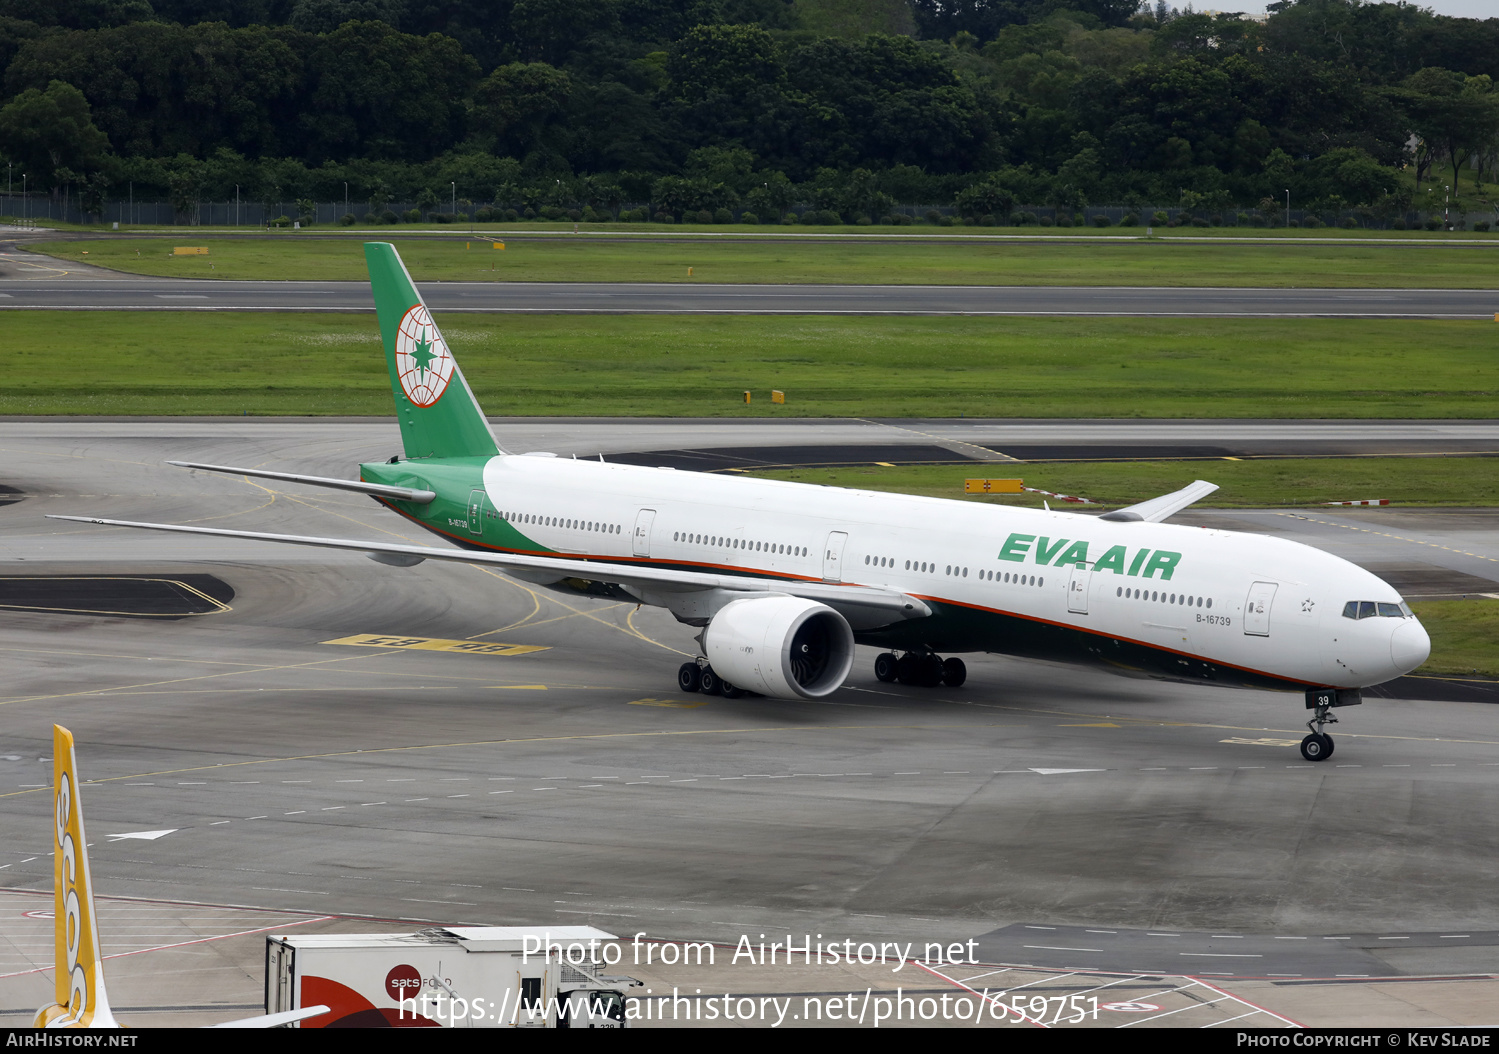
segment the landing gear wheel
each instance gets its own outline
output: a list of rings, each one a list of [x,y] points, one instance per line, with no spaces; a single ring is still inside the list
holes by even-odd
[[[1301,753],[1306,760],[1316,762],[1324,761],[1332,755],[1334,750],[1334,743],[1329,735],[1318,733],[1313,733],[1305,737],[1301,744]]]
[[[699,690],[706,695],[716,695],[721,693],[722,682],[711,666],[700,667],[699,676]]]
[[[874,672],[877,680],[888,683],[897,680],[897,657],[892,653],[887,652],[877,656],[874,665]]]
[[[934,654],[928,654],[922,657],[920,682],[923,687],[938,687],[943,683],[944,673],[943,659]]]
[[[916,685],[920,683],[920,665],[919,656],[912,653],[908,653],[898,658],[895,665],[896,674],[899,681],[904,684],[911,685]]]
[[[942,664],[942,680],[948,687],[960,687],[966,682],[966,665],[960,658],[952,657],[945,660]]]
[[[723,697],[730,699],[736,699],[744,696],[747,692],[743,689],[739,688],[720,678],[719,680],[720,692]]]
[[[697,693],[701,688],[702,679],[700,668],[696,662],[688,662],[681,665],[678,672],[678,684],[679,690],[685,693]]]

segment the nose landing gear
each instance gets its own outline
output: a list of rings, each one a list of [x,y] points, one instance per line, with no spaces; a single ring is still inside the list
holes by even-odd
[[[1331,713],[1332,707],[1361,704],[1361,692],[1357,689],[1329,689],[1313,689],[1306,693],[1306,707],[1314,711],[1312,719],[1307,722],[1310,734],[1303,739],[1300,747],[1302,755],[1308,761],[1323,761],[1332,756],[1334,749],[1332,737],[1323,731],[1325,725],[1338,722],[1337,717]]]
[[[1314,732],[1303,739],[1300,747],[1303,757],[1309,761],[1324,761],[1333,754],[1334,748],[1332,737],[1324,733]]]

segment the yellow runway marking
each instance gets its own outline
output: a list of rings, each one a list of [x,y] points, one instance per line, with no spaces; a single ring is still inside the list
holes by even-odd
[[[1057,727],[1082,727],[1105,728],[1117,728],[1122,727],[1115,723],[1107,722],[1105,723],[1071,724],[1061,724]]]
[[[710,700],[686,701],[667,699],[643,698],[629,701],[629,705],[638,705],[688,709],[697,708],[707,705]]]
[[[547,646],[529,645],[519,645],[469,640],[455,640],[407,636],[362,634],[320,642],[324,644],[400,649],[418,651],[435,651],[507,656],[533,653],[551,649]]]

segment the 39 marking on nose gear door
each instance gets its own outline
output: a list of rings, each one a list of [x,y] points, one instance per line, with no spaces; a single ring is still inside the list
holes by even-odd
[[[320,642],[325,644],[400,649],[408,650],[452,652],[478,655],[505,656],[522,655],[551,649],[545,646],[505,644],[497,642],[429,638],[412,636],[363,634]]]

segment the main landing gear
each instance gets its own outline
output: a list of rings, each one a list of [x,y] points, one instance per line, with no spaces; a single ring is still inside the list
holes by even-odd
[[[966,666],[960,658],[952,657],[945,660],[932,652],[908,652],[899,656],[892,652],[879,654],[875,661],[874,671],[878,680],[888,683],[898,681],[904,684],[925,687],[936,687],[944,684],[950,687],[959,687],[966,681]]]
[[[1310,734],[1303,739],[1300,747],[1302,755],[1308,761],[1323,761],[1332,756],[1334,749],[1332,737],[1323,731],[1325,725],[1338,722],[1337,717],[1330,712],[1333,707],[1360,704],[1361,694],[1358,689],[1317,689],[1306,692],[1306,706],[1315,712],[1307,724]]]
[[[726,698],[740,698],[746,694],[745,690],[739,688],[722,679],[708,664],[692,661],[681,664],[678,673],[678,688],[685,693],[699,692],[709,695],[720,695]]]

